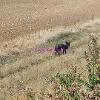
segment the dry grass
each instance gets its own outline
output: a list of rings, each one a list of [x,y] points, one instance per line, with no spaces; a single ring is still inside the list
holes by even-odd
[[[41,88],[46,86],[45,83],[47,84],[51,76],[58,72],[62,72],[66,70],[70,70],[71,69],[71,64],[75,65],[79,65],[79,69],[78,67],[80,73],[84,73],[83,76],[87,75],[86,74],[86,68],[84,67],[86,63],[85,62],[83,54],[84,51],[87,46],[88,34],[83,32],[84,34],[80,33],[81,34],[76,33],[76,32],[68,36],[65,34],[68,34],[66,31],[66,33],[62,35],[59,35],[57,39],[57,37],[50,39],[45,43],[43,43],[42,47],[47,47],[51,46],[55,43],[56,43],[58,38],[60,39],[60,37],[62,38],[63,36],[67,38],[64,39],[67,39],[72,40],[70,49],[69,54],[65,55],[60,57],[55,57],[52,53],[35,54],[32,50],[32,46],[30,49],[27,45],[28,49],[24,47],[21,51],[13,53],[9,53],[9,55],[2,55],[1,58],[1,63],[2,63],[0,68],[1,74],[0,87],[1,85],[1,93],[0,97],[2,98],[6,98],[4,95],[4,92],[10,99],[7,98],[9,100],[12,100],[12,98],[16,99],[17,97],[20,99],[18,100],[22,100],[26,99],[24,98],[26,95],[26,88],[29,87],[33,89],[33,93],[37,91],[39,94],[39,92]],[[17,93],[17,89],[20,89],[16,87],[19,84],[18,81],[19,81],[23,83],[22,86],[24,86],[24,90],[23,91],[23,87],[18,93],[20,93],[20,97],[19,98]],[[81,29],[82,32],[82,29],[88,32],[87,27],[88,26],[83,26],[85,27]],[[100,35],[97,31],[96,35],[99,37],[100,37]],[[54,43],[52,43],[52,40],[53,40]],[[11,89],[11,90],[9,89],[10,87]],[[92,27],[91,24],[90,26]],[[96,25],[95,28],[97,27]],[[10,94],[13,93],[15,94]],[[85,34],[85,36],[83,35]],[[69,65],[70,67],[68,67]],[[24,94],[25,96],[23,96]],[[86,77],[85,78],[86,80]]]
[[[99,40],[100,34],[100,22],[99,18],[95,19],[100,15],[99,9],[99,5],[100,1],[98,0],[92,1],[94,0],[87,0],[84,2],[81,0],[74,1],[72,0],[41,0],[43,1],[37,0],[12,0],[14,1],[8,0],[0,0],[0,28],[1,26],[0,33],[0,42],[1,40],[0,49],[0,100],[26,100],[27,98],[27,89],[28,87],[32,89],[32,93],[36,92],[36,93],[40,91],[42,87],[47,87],[48,81],[51,77],[53,75],[58,72],[62,72],[66,70],[70,70],[72,66],[70,64],[82,66],[78,68],[80,73],[81,73],[86,72],[85,64],[86,64],[84,58],[83,53],[87,46],[88,34],[88,33],[93,32],[97,35]],[[58,57],[54,56],[52,52],[40,54],[36,54],[32,49],[37,46],[38,48],[41,44],[41,47],[50,47],[54,46],[57,41],[62,40],[60,39],[64,38],[67,40],[71,41],[71,47],[68,54]],[[89,19],[93,19],[89,22],[84,23],[84,21]],[[86,73],[83,74],[84,77]],[[93,17],[95,17],[94,21]]]

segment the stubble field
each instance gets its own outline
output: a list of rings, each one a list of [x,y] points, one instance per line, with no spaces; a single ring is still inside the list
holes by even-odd
[[[26,98],[26,94],[25,89],[30,88],[32,88],[34,92],[39,92],[44,87],[48,84],[48,80],[52,77],[51,76],[58,72],[62,72],[69,69],[70,70],[72,66],[70,65],[75,65],[82,66],[78,68],[80,73],[86,72],[83,76],[87,73],[85,68],[84,51],[86,50],[87,46],[88,38],[88,34],[93,32],[98,38],[98,42],[99,42],[100,36],[100,18],[99,20],[100,12],[100,1],[98,0],[84,0],[86,1],[80,0],[27,0],[0,0],[0,100],[18,100],[27,100]],[[71,42],[71,47],[69,50],[67,55],[63,55],[59,57],[55,56],[52,51],[47,52],[43,53],[38,53],[34,52],[33,48],[53,48],[57,42],[58,42],[63,38]]]

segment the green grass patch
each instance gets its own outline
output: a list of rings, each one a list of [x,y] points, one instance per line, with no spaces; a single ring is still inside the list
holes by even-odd
[[[65,41],[73,42],[79,39],[81,39],[79,38],[83,36],[83,34],[79,32],[65,32],[63,33],[62,33],[55,37],[53,37],[49,39],[44,43],[38,46],[38,47],[42,47],[40,48],[45,47],[43,48],[47,47],[45,48],[49,47],[47,48],[52,47],[53,47],[57,44],[62,43],[62,39],[67,40]]]

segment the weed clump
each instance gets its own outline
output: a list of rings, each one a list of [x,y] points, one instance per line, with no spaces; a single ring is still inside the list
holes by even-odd
[[[54,89],[55,93],[55,97],[57,97],[57,98],[53,100],[99,100],[100,94],[100,71],[99,54],[99,50],[97,42],[97,38],[92,35],[89,35],[88,50],[83,54],[85,54],[85,58],[87,63],[86,68],[87,66],[88,76],[88,81],[82,79],[81,76],[82,75],[77,74],[77,67],[75,67],[75,69],[71,72],[66,72],[63,74],[57,73],[57,74],[53,79],[54,84],[55,82],[55,87]]]

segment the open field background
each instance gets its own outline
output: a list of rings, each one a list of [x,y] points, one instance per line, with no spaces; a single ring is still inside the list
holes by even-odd
[[[86,1],[80,0],[26,0],[0,0],[0,100],[18,100],[26,100],[25,89],[29,88],[28,87],[32,88],[34,92],[38,92],[44,87],[48,84],[48,80],[52,77],[51,76],[58,72],[63,72],[63,71],[72,69],[72,65],[76,65],[79,66],[78,71],[80,73],[84,73],[82,78],[86,79],[85,74],[87,74],[86,69],[85,67],[86,63],[84,59],[84,52],[87,48],[88,38],[88,34],[93,32],[98,37],[98,41],[100,44],[100,21],[99,17],[100,13],[100,1],[98,0],[84,0]],[[69,50],[67,55],[63,55],[59,57],[55,56],[53,52],[37,53],[33,51],[33,48],[40,47],[50,48],[54,47],[54,45],[62,39],[63,38],[71,42],[71,47]]]
[[[100,15],[100,10],[99,12],[100,6],[99,8],[100,2],[99,0],[84,0],[86,1],[80,0],[50,0],[27,0],[0,0],[0,41],[3,41],[12,39],[18,36],[20,36],[30,34],[35,34],[35,31],[43,29],[48,29],[53,28],[56,26],[64,26],[72,24],[74,25],[76,22],[83,21],[96,17],[99,17]]]

